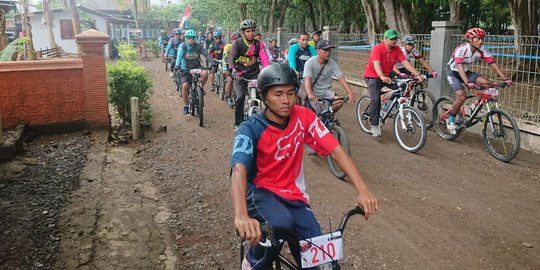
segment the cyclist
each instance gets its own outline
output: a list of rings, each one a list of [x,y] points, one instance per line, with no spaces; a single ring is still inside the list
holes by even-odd
[[[268,54],[271,60],[269,62],[276,63],[280,62],[281,54],[281,48],[277,45],[277,41],[276,39],[272,39],[268,48]]]
[[[182,37],[182,30],[176,27],[173,31],[174,37],[170,38],[169,42],[168,43],[167,48],[165,53],[168,59],[171,59],[171,69],[170,78],[174,77],[175,58],[176,59],[177,58],[178,46],[183,42]]]
[[[233,43],[240,37],[240,33],[233,33],[230,38],[231,42],[224,47],[222,61],[222,67],[224,74],[225,79],[226,77],[226,83],[225,88],[227,92],[227,98],[226,96],[227,105],[231,108],[235,107],[234,106],[234,102],[235,102],[232,98],[233,84],[233,80],[231,76],[230,75],[233,69],[229,68],[228,63],[229,53],[232,47],[232,43]]]
[[[322,31],[316,30],[311,33],[311,40],[307,43],[310,45],[314,47],[315,49],[317,44],[320,39],[320,37],[322,33]]]
[[[485,84],[490,82],[486,77],[474,72],[470,71],[470,66],[479,59],[481,58],[507,83],[511,86],[512,82],[505,74],[496,63],[494,59],[483,45],[484,39],[486,32],[480,28],[471,28],[466,33],[467,42],[460,45],[455,49],[450,60],[446,66],[447,74],[447,80],[456,95],[456,99],[452,106],[452,110],[446,121],[448,131],[452,134],[456,134],[455,116],[459,111],[467,96],[466,92],[461,84],[465,84],[469,89],[475,88],[476,84]]]
[[[252,19],[247,19],[241,22],[240,27],[242,32],[243,38],[236,40],[233,44],[230,52],[229,53],[229,68],[233,68],[238,75],[246,79],[255,79],[259,73],[260,69],[258,65],[262,65],[263,68],[269,65],[268,57],[265,50],[263,43],[254,39],[256,26],[256,24]],[[236,80],[234,83],[234,90],[236,94],[235,109],[235,129],[244,119],[244,108],[245,94],[247,90],[247,82],[243,80]]]
[[[186,41],[182,43],[179,47],[176,63],[176,69],[180,71],[180,80],[182,84],[182,97],[184,105],[183,110],[184,115],[188,114],[189,110],[188,103],[188,92],[192,77],[190,73],[190,69],[200,69],[202,68],[200,56],[202,55],[205,57],[207,64],[213,64],[214,62],[206,50],[199,45],[196,41],[196,32],[193,30],[187,30],[185,33],[185,37]],[[204,69],[201,73],[201,80],[203,89],[208,77],[208,71]]]
[[[402,42],[403,46],[400,48],[404,55],[407,60],[414,59],[418,60],[426,70],[427,69],[435,79],[438,75],[429,64],[423,57],[415,48],[416,40],[414,36],[410,35],[403,36]],[[399,75],[400,77],[404,77],[404,75],[411,75],[411,72],[406,69],[399,61],[394,67],[394,75]]]
[[[221,63],[224,48],[225,44],[224,43],[221,39],[222,39],[222,34],[220,31],[216,31],[213,35],[214,41],[210,43],[209,47],[208,48],[209,55],[211,56],[214,61],[214,65],[211,66],[210,73],[210,80],[212,84],[212,88],[211,91],[214,91],[214,87],[215,75],[219,67],[219,63]]]
[[[420,81],[424,80],[423,78],[418,72],[407,60],[397,45],[398,34],[395,29],[390,29],[386,31],[385,30],[383,42],[373,47],[364,72],[364,78],[365,78],[370,96],[370,104],[368,114],[369,112],[371,123],[371,132],[372,136],[377,137],[381,135],[381,131],[379,126],[379,122],[381,106],[381,89],[385,86],[392,88],[395,88],[395,86],[390,85],[391,81],[390,75],[396,62],[401,62],[406,69],[410,71],[413,75],[418,77]]]
[[[207,36],[205,40],[204,41],[204,49],[208,50],[210,45],[214,40],[213,37],[213,33],[212,31],[208,31],[207,34]]]
[[[309,196],[306,192],[302,162],[304,144],[308,144],[322,155],[331,154],[348,176],[357,193],[355,202],[364,208],[367,218],[378,210],[378,200],[368,189],[359,171],[350,157],[314,113],[302,106],[294,106],[297,97],[296,93],[299,81],[295,71],[285,64],[273,64],[261,71],[257,83],[266,106],[265,111],[257,114],[241,124],[236,132],[231,158],[231,193],[234,212],[234,224],[240,236],[251,243],[242,263],[242,269],[267,269],[282,247],[265,248],[257,245],[261,238],[260,223],[275,227],[284,228],[295,234],[298,238],[303,239],[321,235],[321,229],[309,205]],[[289,247],[298,265],[301,265],[299,242],[289,241]],[[277,238],[288,239],[278,234]]]
[[[308,39],[309,37],[307,33],[301,32],[298,39],[298,43],[295,44],[290,47],[288,53],[288,63],[290,67],[296,71],[300,78],[304,77],[303,76],[304,65],[307,60],[311,57],[317,55],[317,53],[314,47],[308,45]]]
[[[286,64],[288,63],[288,59],[287,59],[290,47],[298,42],[299,41],[295,38],[291,38],[288,43],[289,45],[290,46],[283,50],[283,53],[284,57],[281,63]]]
[[[339,97],[332,88],[332,76],[337,77],[338,81],[346,91],[350,101],[353,105],[355,102],[355,97],[350,86],[345,79],[336,61],[330,58],[331,49],[336,47],[327,40],[322,39],[317,44],[317,51],[318,55],[313,57],[306,61],[304,68],[304,84],[307,97],[310,101],[311,106],[318,114],[322,109],[318,104],[318,99],[335,99]],[[337,101],[333,103],[333,108],[334,112],[340,111],[339,110],[344,103],[341,101]]]
[[[161,49],[161,56],[164,60],[165,58],[165,53],[170,37],[164,30],[161,30],[160,34],[161,34],[157,42],[157,47]]]

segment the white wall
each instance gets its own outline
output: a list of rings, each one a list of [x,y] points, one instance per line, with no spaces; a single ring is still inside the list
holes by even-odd
[[[75,39],[62,39],[61,37],[60,20],[71,20],[71,16],[65,12],[56,12],[52,14],[54,15],[53,31],[55,38],[56,44],[61,47],[65,51],[69,53],[77,53],[77,47]],[[30,22],[32,26],[33,39],[35,51],[39,51],[41,49],[50,48],[47,30],[41,23],[43,15],[42,14],[38,14],[30,17]],[[106,34],[106,20],[102,17],[92,14],[86,13],[96,21],[96,26],[99,31]],[[108,55],[108,45],[105,45],[105,51]]]

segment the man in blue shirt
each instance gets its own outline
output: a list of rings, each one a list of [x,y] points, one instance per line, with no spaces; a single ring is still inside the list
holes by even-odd
[[[309,37],[308,33],[302,32],[299,36],[298,42],[290,47],[288,53],[288,63],[291,68],[296,71],[297,75],[301,78],[303,77],[303,73],[305,62],[310,58],[317,55],[316,49],[312,46],[308,45]]]

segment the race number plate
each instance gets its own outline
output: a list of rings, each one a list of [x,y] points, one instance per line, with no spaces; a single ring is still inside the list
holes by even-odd
[[[191,72],[191,74],[199,74],[203,71],[200,69],[192,69]]]
[[[483,93],[493,96],[498,96],[499,94],[499,90],[496,88],[490,88],[482,91],[485,92]]]
[[[248,87],[253,88],[257,88],[257,80],[249,80],[248,83]]]
[[[329,263],[330,262],[339,260],[343,258],[343,248],[341,232],[338,231],[333,233],[327,234],[312,238],[300,241],[301,252],[302,268],[313,267]]]

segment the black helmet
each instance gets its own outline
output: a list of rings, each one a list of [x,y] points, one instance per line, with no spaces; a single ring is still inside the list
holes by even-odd
[[[240,30],[244,31],[244,30],[248,29],[252,29],[256,28],[256,24],[253,20],[249,19],[245,19],[245,20],[241,22],[240,26]]]
[[[268,66],[261,71],[258,76],[257,81],[257,85],[263,95],[267,92],[269,87],[277,85],[294,84],[297,89],[297,91],[300,84],[298,77],[296,73],[290,66],[286,64],[281,64],[275,63]]]

